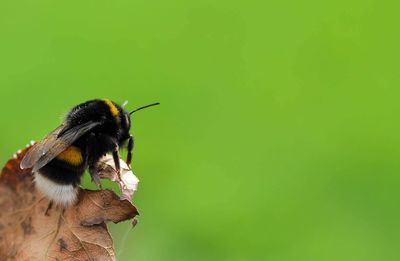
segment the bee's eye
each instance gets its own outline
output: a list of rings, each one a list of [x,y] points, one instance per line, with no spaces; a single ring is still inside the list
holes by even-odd
[[[130,127],[130,120],[129,115],[125,114],[125,119],[126,125],[129,130]]]

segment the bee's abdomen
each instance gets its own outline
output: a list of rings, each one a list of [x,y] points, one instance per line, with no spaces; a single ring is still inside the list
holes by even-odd
[[[55,203],[55,204],[63,207],[67,207],[75,203],[78,199],[79,187],[73,184],[61,184],[56,182],[48,177],[44,175],[39,171],[39,172],[34,173],[34,177],[35,185],[36,189],[46,195],[48,199]]]
[[[75,186],[80,183],[80,179],[86,168],[86,156],[80,148],[75,146],[71,146],[64,151],[37,172],[54,182],[60,184],[71,184]]]
[[[81,149],[75,146],[71,146],[57,156],[56,159],[60,161],[62,161],[73,166],[78,166],[82,165],[83,161],[84,161],[84,157]]]
[[[78,186],[80,182],[80,179],[86,168],[86,156],[82,149],[76,146],[71,146],[43,167],[36,173],[34,173],[35,179],[35,185],[37,189],[43,193],[54,202],[59,205],[67,206],[73,203],[77,200],[78,190]]]

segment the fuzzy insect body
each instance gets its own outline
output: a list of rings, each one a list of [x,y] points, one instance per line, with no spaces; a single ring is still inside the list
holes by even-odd
[[[21,163],[21,169],[32,168],[34,175],[36,188],[43,193],[56,204],[66,206],[73,204],[76,200],[81,177],[87,168],[93,180],[98,187],[101,187],[100,180],[95,167],[100,158],[109,153],[112,153],[117,171],[119,171],[119,149],[127,144],[128,154],[127,164],[130,165],[132,157],[133,143],[133,137],[130,133],[131,124],[130,115],[134,112],[143,108],[159,104],[157,103],[142,107],[132,112],[126,111],[123,107],[112,101],[107,99],[98,99],[85,102],[76,106],[70,110],[62,124],[49,134],[42,140],[34,145],[26,154]]]

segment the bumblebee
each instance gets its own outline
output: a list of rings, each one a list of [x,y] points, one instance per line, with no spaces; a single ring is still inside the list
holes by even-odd
[[[108,99],[96,99],[85,102],[74,107],[70,110],[62,124],[50,133],[42,140],[34,144],[22,160],[20,165],[21,169],[32,168],[36,188],[47,196],[52,202],[62,206],[69,206],[77,200],[80,179],[87,168],[93,180],[101,189],[100,179],[95,167],[100,158],[107,154],[112,153],[117,172],[120,172],[119,157],[119,149],[127,145],[127,165],[131,165],[134,142],[133,136],[130,134],[131,122],[130,116],[135,112],[145,108],[160,104],[156,103],[141,107],[131,112],[126,111],[124,107]]]

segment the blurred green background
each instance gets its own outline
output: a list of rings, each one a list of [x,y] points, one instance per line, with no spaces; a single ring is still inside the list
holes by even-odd
[[[92,98],[109,98],[119,102],[129,100],[129,109],[159,100],[161,106],[135,114],[133,131],[136,137],[134,164],[136,173],[142,182],[134,200],[141,213],[139,226],[130,231],[130,223],[110,225],[120,260],[399,260],[400,140],[399,112],[400,82],[399,77],[400,53],[398,1],[359,1],[185,1],[99,0],[95,1],[3,0],[0,4],[0,114],[2,130],[0,137],[0,159],[2,165],[16,151],[32,139],[39,139],[59,124],[62,116],[72,106]],[[84,185],[92,187],[86,175]]]

